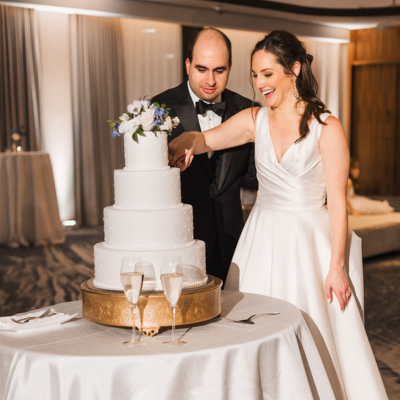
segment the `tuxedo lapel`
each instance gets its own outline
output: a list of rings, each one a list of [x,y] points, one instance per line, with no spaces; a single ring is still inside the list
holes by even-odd
[[[225,181],[232,163],[235,151],[233,150],[224,152],[222,157],[222,161],[221,170],[220,176],[218,180],[218,190],[221,189]],[[234,100],[234,96],[232,96],[230,92],[226,91],[224,93],[223,99],[226,103],[226,111],[223,118],[222,122],[224,122],[231,117],[243,109],[240,105],[236,104]]]
[[[195,107],[194,106],[187,87],[187,82],[182,83],[178,88],[177,95],[178,105],[175,106],[174,109],[179,119],[184,132],[191,131],[201,131]],[[202,164],[212,179],[214,179],[214,176],[207,153],[205,153],[196,156]]]

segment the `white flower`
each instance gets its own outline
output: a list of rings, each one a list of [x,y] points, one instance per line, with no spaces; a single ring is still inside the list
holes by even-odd
[[[128,133],[129,131],[128,121],[124,121],[120,124],[119,131],[121,134],[124,133]]]
[[[133,118],[133,119],[128,121],[124,121],[120,124],[119,131],[121,133],[134,133],[137,129],[139,127],[139,123],[137,120],[137,118]]]
[[[128,121],[130,120],[130,116],[129,118],[128,114],[124,113],[123,115],[118,118],[122,121],[120,122]]]
[[[165,130],[170,132],[172,130],[173,126],[173,122],[170,116],[167,116],[163,122],[164,123],[160,126],[160,130]]]
[[[132,113],[132,114],[136,115],[141,112],[142,104],[140,101],[134,100],[133,103],[129,104],[127,108],[128,112]]]
[[[136,118],[138,122],[138,123],[142,125],[143,131],[150,131],[154,128],[155,124],[154,119],[154,109],[150,108],[152,109],[147,109],[140,114]]]
[[[148,109],[150,105],[150,101],[148,100],[141,100],[141,103],[145,110],[147,110]]]
[[[175,127],[179,125],[180,123],[180,121],[178,117],[174,117],[172,120],[173,124],[173,127]]]

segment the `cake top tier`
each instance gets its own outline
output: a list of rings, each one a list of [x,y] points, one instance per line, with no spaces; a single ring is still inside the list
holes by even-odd
[[[133,140],[130,134],[124,134],[125,170],[155,170],[168,169],[167,133],[162,131],[156,132],[157,133],[151,132],[143,132],[145,136],[139,135],[137,137],[137,141]]]
[[[180,124],[179,118],[170,118],[169,113],[170,109],[164,104],[152,103],[148,100],[136,100],[129,104],[125,113],[116,120],[108,120],[109,126],[113,128],[112,135],[114,137],[124,134],[125,166],[125,170],[153,170],[168,169],[167,133]]]

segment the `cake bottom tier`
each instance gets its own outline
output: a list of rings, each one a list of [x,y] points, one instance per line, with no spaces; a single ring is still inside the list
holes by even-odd
[[[105,246],[103,242],[99,243],[94,246],[94,256],[95,274],[94,285],[99,288],[119,291],[123,290],[120,280],[120,271],[123,257],[128,256],[138,257],[142,261],[151,262],[154,266],[157,282],[156,288],[151,290],[162,290],[162,285],[160,279],[160,272],[163,258],[166,256],[180,256],[184,272],[184,288],[189,288],[201,286],[207,282],[207,277],[205,267],[205,243],[197,239],[194,243],[179,249],[165,250],[155,250],[137,251],[113,249]],[[144,284],[143,290],[147,290]]]

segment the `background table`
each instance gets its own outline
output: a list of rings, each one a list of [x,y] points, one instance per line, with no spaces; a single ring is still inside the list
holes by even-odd
[[[17,154],[7,153],[0,153],[0,244],[5,244],[11,247],[28,246],[33,244],[37,246],[62,243],[66,240],[60,219],[52,169],[49,154],[40,152],[22,152]]]
[[[131,338],[131,330],[100,325],[80,318],[43,332],[32,333],[0,332],[0,400],[28,399],[33,400],[53,400],[76,399],[94,400],[145,399],[201,400],[208,399],[250,400],[269,399],[278,400],[335,399],[314,342],[299,310],[289,303],[264,296],[234,292],[222,291],[222,314],[235,318],[245,318],[255,313],[280,311],[281,315],[256,318],[254,325],[237,324],[218,318],[208,323],[179,328],[177,332],[189,344],[184,347],[171,349],[161,344],[172,336],[169,329],[152,338],[142,338],[148,345],[132,349],[122,346],[121,342]],[[82,302],[76,301],[53,306],[56,310],[70,313],[81,312]]]

